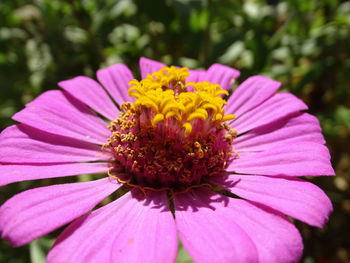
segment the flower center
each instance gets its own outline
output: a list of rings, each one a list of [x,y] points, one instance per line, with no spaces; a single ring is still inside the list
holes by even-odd
[[[228,126],[225,122],[234,118],[234,115],[225,115],[223,107],[227,102],[220,96],[223,94],[228,95],[227,91],[222,89],[220,85],[207,82],[185,82],[190,73],[187,68],[166,67],[149,75],[141,81],[134,80],[130,81],[129,95],[136,99],[134,103],[124,103],[121,107],[121,114],[117,119],[110,123],[109,128],[112,134],[103,148],[112,152],[114,158],[110,173],[121,181],[130,185],[155,189],[168,188],[175,191],[181,191],[193,186],[206,183],[207,178],[221,173],[234,154],[232,143],[236,135],[236,131]]]

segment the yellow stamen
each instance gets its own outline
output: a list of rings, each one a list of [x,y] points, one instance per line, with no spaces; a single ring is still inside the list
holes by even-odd
[[[187,137],[191,132],[192,130],[192,125],[189,123],[187,122],[183,124],[184,129],[185,127],[185,133]]]
[[[222,119],[222,121],[226,121],[231,120],[236,118],[236,116],[232,114],[227,114],[229,115],[225,115]]]
[[[192,82],[186,83],[186,79],[189,75],[189,70],[186,68],[177,68],[173,66],[163,68],[156,72],[148,74],[146,78],[140,81],[134,80],[130,81],[129,95],[135,98],[134,106],[135,110],[141,112],[144,108],[153,110],[154,116],[151,123],[154,126],[168,118],[174,118],[185,130],[185,134],[188,135],[192,132],[192,121],[197,119],[211,122],[215,125],[233,119],[234,115],[225,115],[223,107],[227,103],[220,95],[228,95],[227,91],[221,88],[220,84],[214,84],[207,81],[194,83]]]
[[[156,114],[157,115],[153,118],[152,123],[153,126],[157,125],[160,121],[164,120],[164,115],[162,114],[158,114],[160,113]]]

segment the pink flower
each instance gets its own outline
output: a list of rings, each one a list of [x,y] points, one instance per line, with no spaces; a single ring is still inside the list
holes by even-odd
[[[323,227],[332,209],[331,201],[318,187],[297,177],[306,176],[335,175],[330,163],[330,156],[316,118],[304,112],[308,106],[291,94],[277,91],[281,84],[262,76],[254,76],[244,81],[226,101],[222,99],[239,75],[239,71],[215,63],[207,71],[167,68],[161,63],[142,58],[140,62],[142,81],[136,81],[127,67],[120,64],[97,71],[97,78],[101,85],[92,79],[82,76],[58,83],[64,91],[56,90],[45,92],[12,118],[20,123],[3,130],[0,139],[0,186],[19,181],[89,174],[103,174],[102,179],[88,182],[62,184],[36,188],[17,194],[0,207],[0,230],[2,237],[15,246],[21,246],[73,221],[58,238],[48,256],[48,262],[175,262],[179,238],[195,262],[295,262],[301,257],[303,245],[300,235],[287,216],[291,217],[317,227]],[[120,187],[127,193],[101,208],[89,212]]]

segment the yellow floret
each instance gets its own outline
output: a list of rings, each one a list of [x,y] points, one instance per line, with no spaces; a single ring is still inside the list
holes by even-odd
[[[192,129],[192,125],[188,122],[187,122],[183,124],[183,127],[185,130],[186,137],[187,136],[191,133]]]
[[[135,98],[134,106],[136,110],[141,111],[143,107],[152,110],[155,114],[152,120],[152,125],[154,126],[168,118],[173,118],[183,126],[186,136],[192,132],[192,126],[191,122],[196,119],[207,120],[213,122],[213,124],[227,121],[232,119],[236,116],[230,114],[226,116],[223,107],[227,103],[220,95],[228,95],[227,91],[221,88],[220,84],[214,84],[207,81],[194,83],[192,82],[186,83],[186,80],[189,75],[189,70],[186,68],[177,68],[173,66],[169,67],[165,67],[154,73],[148,74],[146,78],[140,81],[134,80],[130,81],[129,95]]]
[[[157,114],[156,114],[152,121],[152,123],[154,126],[161,121],[164,120],[164,115],[159,113]]]

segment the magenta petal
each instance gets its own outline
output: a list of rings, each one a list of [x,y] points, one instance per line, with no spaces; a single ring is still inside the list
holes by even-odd
[[[319,188],[313,184],[306,181],[294,178],[273,177],[250,175],[240,175],[232,174],[225,178],[218,179],[220,178],[213,179],[213,182],[220,185],[229,190],[233,193],[245,199],[250,200],[265,205],[297,219],[307,223],[313,226],[321,227],[325,224],[332,209],[332,205],[326,194]]]
[[[207,71],[205,70],[189,70],[190,74],[187,78],[186,81],[187,82],[200,82],[201,80],[202,78],[203,80]]]
[[[119,111],[116,106],[109,97],[103,88],[94,80],[90,78],[82,76],[79,76],[72,79],[59,82],[58,85],[69,93],[74,97],[90,107],[98,113],[110,120],[114,120],[119,115]]]
[[[109,165],[108,163],[102,163],[98,162],[96,163],[77,163],[55,164],[37,164],[17,165],[19,164],[11,165],[4,165],[0,164],[0,186],[16,182],[30,180],[61,177],[85,174],[107,174],[107,172]]]
[[[234,142],[235,148],[238,152],[247,151],[257,151],[268,150],[283,144],[287,145],[291,143],[304,142],[310,142],[324,144],[325,141],[321,133],[321,129],[317,118],[307,113],[301,113],[291,118],[286,118],[282,120],[271,123],[253,130],[236,138]]]
[[[279,88],[281,84],[279,82],[275,81],[263,76],[254,76],[245,80],[233,93],[230,97],[227,102],[226,112],[230,114],[234,114],[237,116],[241,115],[256,107],[266,100],[273,96]]]
[[[300,100],[293,95],[288,93],[278,93],[255,108],[233,120],[231,126],[236,129],[237,129],[239,134],[241,134],[256,128],[276,121],[294,115],[299,112],[307,109],[307,106]]]
[[[327,147],[321,144],[309,142],[296,142],[289,144],[281,144],[263,151],[251,152],[239,152],[240,156],[232,162],[226,170],[238,173],[249,174],[274,175],[297,176],[308,176],[331,175],[335,174],[330,161],[330,155]]]
[[[64,262],[116,262],[121,263],[125,262],[132,263],[141,262],[145,263],[150,262],[175,262],[178,247],[175,223],[171,213],[167,207],[167,200],[164,192],[148,192],[146,198],[142,201],[143,195],[135,194],[134,191],[99,209],[73,222],[58,238],[47,259],[47,263]]]
[[[202,188],[187,193],[176,195],[174,198],[176,223],[182,243],[192,258],[195,262],[208,263],[217,262],[215,263],[240,262],[258,262],[258,257],[256,247],[250,238],[235,222],[235,218],[231,215],[230,210],[227,206],[230,198],[221,196],[207,189]]]
[[[166,66],[166,65],[160,62],[156,61],[143,57],[141,57],[139,62],[141,74],[142,79],[146,78],[147,74],[151,74]]]
[[[273,210],[266,207],[261,207],[256,204],[242,200],[230,198],[228,204],[227,211],[233,219],[236,224],[245,231],[248,236],[252,239],[257,249],[259,262],[267,262],[271,263],[286,262],[298,262],[302,254],[303,249],[303,245],[301,237],[297,229],[287,218]]]
[[[26,108],[14,115],[13,119],[17,121],[33,127],[53,134],[65,136],[90,142],[100,144],[104,144],[110,135],[110,132],[107,127],[107,123],[96,116],[83,104],[72,97],[70,95],[58,90],[53,90],[44,93],[30,103],[26,105]]]
[[[0,231],[3,238],[9,241],[15,246],[21,246],[62,226],[68,223],[92,209],[106,197],[116,190],[119,184],[115,182],[110,182],[109,178],[105,178],[100,180],[82,183],[63,184],[37,188],[26,191],[16,195],[3,204],[0,208]]]
[[[31,127],[21,124],[6,128],[0,135],[0,146],[1,150],[0,155],[0,163],[4,164],[5,163],[28,164],[33,163],[63,163],[81,161],[86,161],[107,160],[109,156],[101,152],[101,147],[93,144],[61,136],[53,135]]]
[[[97,71],[97,76],[98,80],[106,89],[115,101],[120,105],[128,101],[133,102],[134,98],[128,96],[128,89],[129,85],[128,84],[133,78],[132,74],[128,67],[122,64],[117,64],[112,66],[111,66]]]
[[[223,89],[228,90],[231,88],[235,80],[239,77],[240,73],[239,71],[230,67],[224,65],[218,64],[214,64],[208,68],[207,72],[203,76],[203,77],[198,79],[198,81],[208,81],[212,83],[216,83],[220,85]]]

